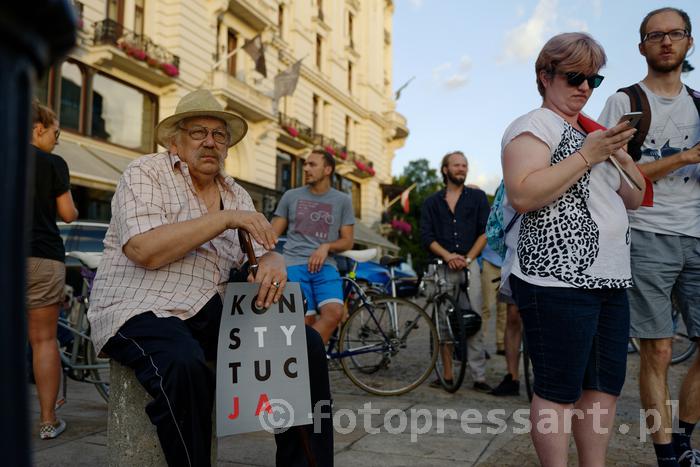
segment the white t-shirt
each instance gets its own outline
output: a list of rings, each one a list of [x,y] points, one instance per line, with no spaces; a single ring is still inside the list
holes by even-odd
[[[504,267],[524,281],[538,286],[589,288],[625,288],[631,286],[629,243],[630,239],[628,221],[623,201],[616,192],[620,186],[620,178],[614,167],[606,162],[595,165],[562,195],[549,205],[522,215],[519,222],[505,238],[510,256],[506,257]],[[585,136],[558,115],[549,109],[539,108],[519,117],[506,129],[502,141],[502,151],[516,137],[524,133],[531,134],[546,144],[551,152],[552,166],[568,157],[580,157],[574,152],[582,146]],[[504,204],[511,210],[510,202],[506,199]],[[517,234],[517,243],[512,242]]]
[[[654,183],[654,205],[650,207],[641,207],[635,211],[629,211],[630,225],[635,229],[663,234],[700,237],[700,164],[693,164],[678,169]],[[678,96],[671,98],[655,95],[643,83],[639,83],[648,98],[651,111],[651,121],[649,130],[642,147],[640,163],[646,163],[666,157],[688,149],[700,141],[700,119],[692,99],[684,87]],[[622,115],[631,109],[629,97],[624,92],[619,92],[609,97],[599,119],[600,123],[607,127],[614,126]]]

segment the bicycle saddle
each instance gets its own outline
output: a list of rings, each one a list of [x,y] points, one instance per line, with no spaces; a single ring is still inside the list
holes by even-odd
[[[72,257],[78,260],[88,268],[93,270],[97,269],[100,263],[102,257],[102,253],[95,253],[75,251],[66,252],[66,256]]]
[[[366,262],[372,259],[376,256],[377,252],[377,248],[369,248],[371,249],[357,250],[347,250],[337,254],[341,256],[347,257],[355,261],[360,262]]]

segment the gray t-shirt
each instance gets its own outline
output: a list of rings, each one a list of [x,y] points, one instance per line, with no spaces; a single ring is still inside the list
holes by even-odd
[[[314,194],[305,186],[299,188],[288,190],[282,197],[274,213],[275,217],[282,217],[288,219],[287,240],[284,246],[284,257],[287,265],[298,265],[307,263],[308,259],[321,243],[329,243],[338,239],[341,226],[354,225],[355,221],[351,199],[348,195],[333,188],[321,195]],[[325,263],[337,268],[335,260],[330,254]]]
[[[654,205],[650,207],[641,206],[635,211],[628,211],[631,227],[640,230],[664,234],[700,237],[700,164],[692,164],[676,170],[654,183]],[[678,96],[671,98],[655,95],[643,83],[639,83],[648,98],[652,114],[649,132],[642,147],[640,163],[647,163],[667,157],[688,149],[700,141],[700,120],[693,100],[683,88]],[[598,121],[606,127],[614,126],[622,115],[631,109],[629,98],[626,94],[619,92],[609,97]]]

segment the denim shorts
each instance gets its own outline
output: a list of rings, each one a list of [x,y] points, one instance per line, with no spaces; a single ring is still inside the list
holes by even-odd
[[[316,315],[322,306],[331,303],[343,303],[342,279],[340,277],[339,273],[334,267],[327,264],[323,266],[319,272],[313,273],[309,272],[306,264],[301,265],[287,266],[288,282],[299,282],[303,294],[307,301],[307,315]]]
[[[575,403],[581,396],[582,390],[595,390],[616,396],[620,394],[625,379],[629,328],[629,306],[625,289],[584,289],[535,286],[511,275],[510,284],[523,321],[524,334],[534,373],[534,392],[543,399],[562,404]]]

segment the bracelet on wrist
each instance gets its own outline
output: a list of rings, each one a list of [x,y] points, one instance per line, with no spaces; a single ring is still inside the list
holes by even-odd
[[[576,150],[575,153],[579,154],[585,163],[586,166],[589,171],[591,169],[591,165],[590,163],[580,150]]]

